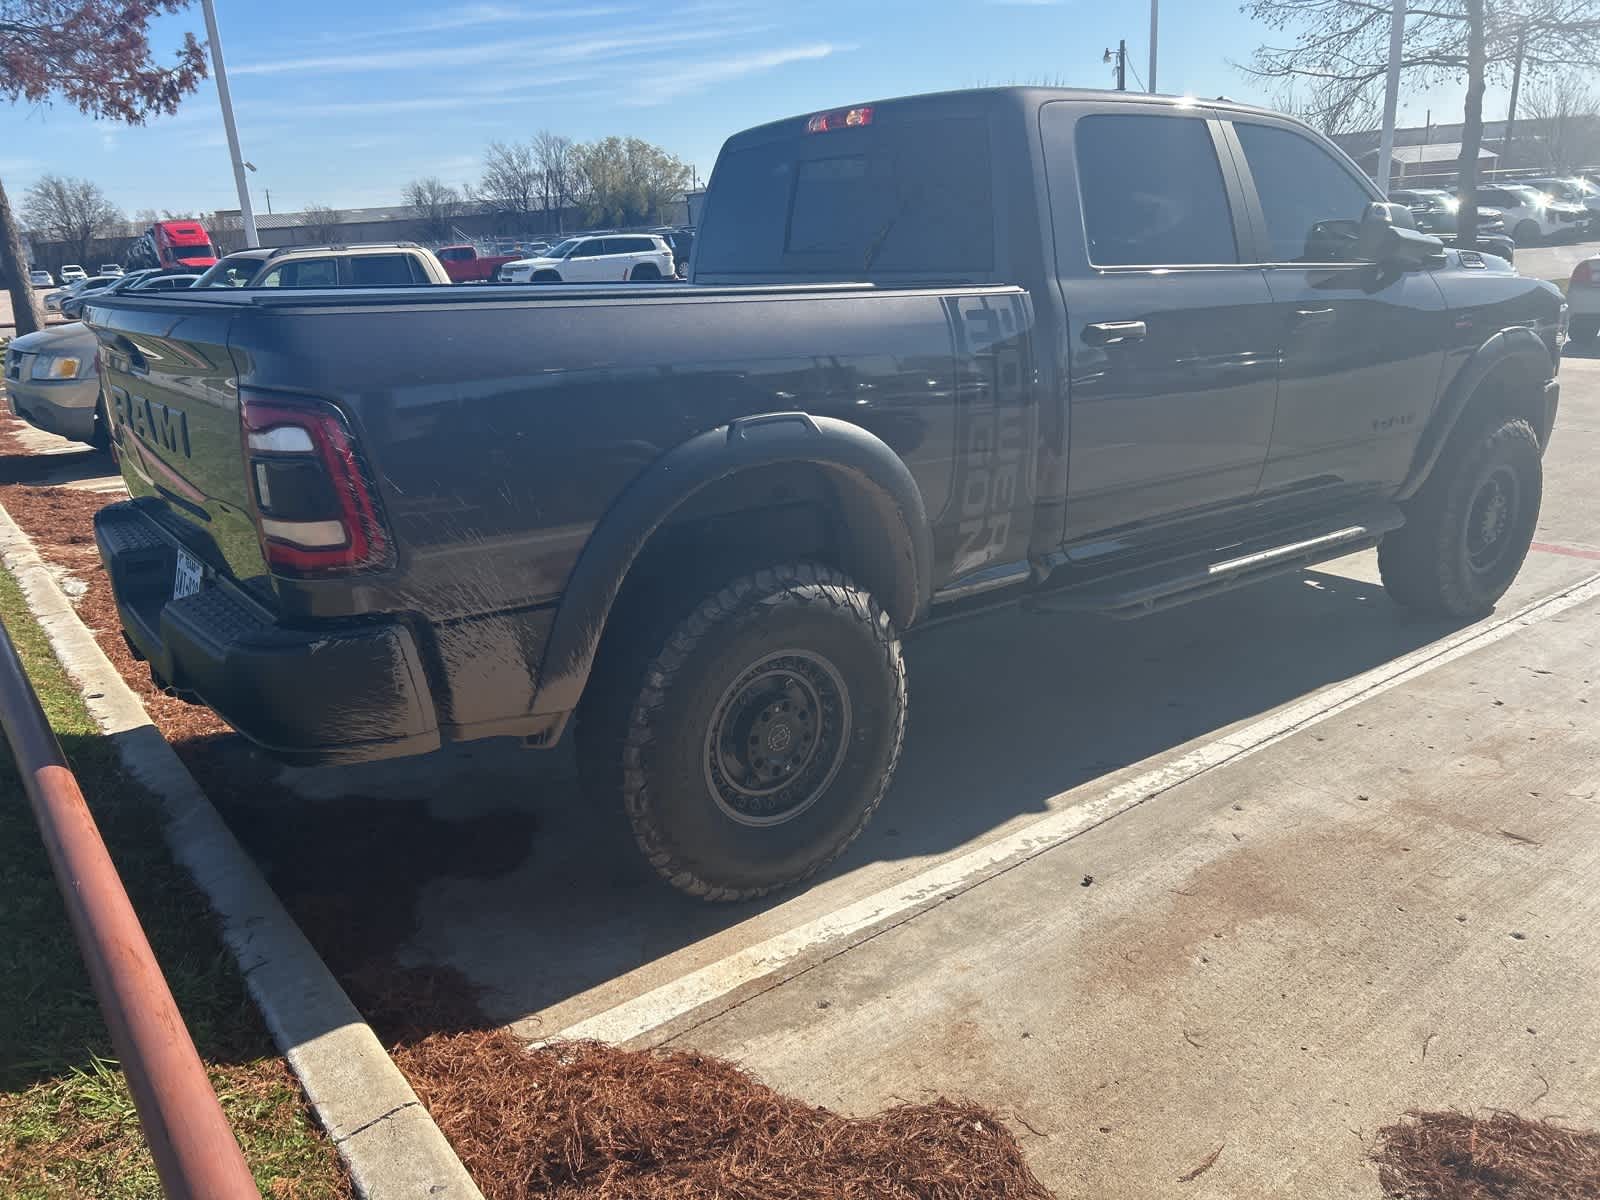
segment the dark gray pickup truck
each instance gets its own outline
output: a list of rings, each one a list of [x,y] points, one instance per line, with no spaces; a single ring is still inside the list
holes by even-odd
[[[806,878],[849,844],[881,800],[899,757],[907,700],[899,637],[912,627],[1019,599],[1047,608],[1134,616],[1376,544],[1384,583],[1402,605],[1461,618],[1485,614],[1510,584],[1531,541],[1556,403],[1562,298],[1496,258],[1439,246],[1332,145],[1289,118],[1235,104],[1044,89],[995,89],[891,100],[786,120],[734,136],[713,175],[688,286],[229,291],[97,297],[89,303],[130,500],[101,510],[96,530],[129,641],[161,684],[212,707],[265,750],[297,762],[357,761],[497,735],[552,746],[574,716],[582,774],[597,800],[623,803],[649,862],[678,888],[714,899],[747,897]]]

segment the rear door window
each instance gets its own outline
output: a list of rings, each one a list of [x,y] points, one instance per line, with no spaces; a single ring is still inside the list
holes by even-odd
[[[355,255],[347,260],[349,284],[353,286],[410,286],[413,282],[408,255],[400,254]]]
[[[1075,136],[1077,171],[1090,262],[1098,266],[1161,266],[1235,263],[1238,258],[1232,215],[1213,139],[1206,121],[1197,118],[1159,115],[1087,115],[1077,122]]]
[[[292,288],[332,287],[338,284],[336,259],[330,258],[320,258],[287,262],[269,270],[257,286],[263,287]]]
[[[994,256],[992,174],[987,120],[973,115],[900,121],[884,118],[868,126],[820,134],[800,134],[724,154],[716,169],[710,211],[696,250],[697,269],[706,274],[809,274],[857,280],[878,275],[963,276],[992,270]]]
[[[1303,134],[1287,128],[1238,122],[1234,127],[1246,159],[1266,225],[1271,263],[1345,262],[1354,260],[1360,219],[1374,197],[1368,187],[1332,153]]]

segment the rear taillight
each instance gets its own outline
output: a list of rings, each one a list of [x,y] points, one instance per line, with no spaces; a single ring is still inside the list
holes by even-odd
[[[872,124],[874,110],[870,105],[848,109],[841,109],[815,115],[809,118],[806,128],[808,133],[814,134],[864,126]]]
[[[312,402],[287,404],[276,399],[246,394],[241,404],[244,450],[258,532],[266,562],[275,575],[310,576],[366,570],[386,564],[391,546],[372,487],[346,423],[335,409]]]
[[[1569,283],[1569,287],[1600,285],[1600,263],[1595,260],[1586,260],[1579,263],[1574,270]]]

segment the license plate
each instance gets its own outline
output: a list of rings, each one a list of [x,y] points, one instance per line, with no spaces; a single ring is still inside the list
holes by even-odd
[[[202,589],[203,567],[201,562],[180,548],[177,552],[177,558],[173,596],[175,600],[198,593]]]

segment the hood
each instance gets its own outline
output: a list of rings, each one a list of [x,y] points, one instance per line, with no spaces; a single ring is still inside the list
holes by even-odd
[[[9,347],[23,353],[33,354],[44,353],[73,353],[92,354],[95,346],[94,335],[83,322],[73,322],[15,338],[9,343]]]
[[[563,263],[566,259],[554,258],[540,255],[516,260],[505,265],[515,267],[538,267],[555,266]]]

